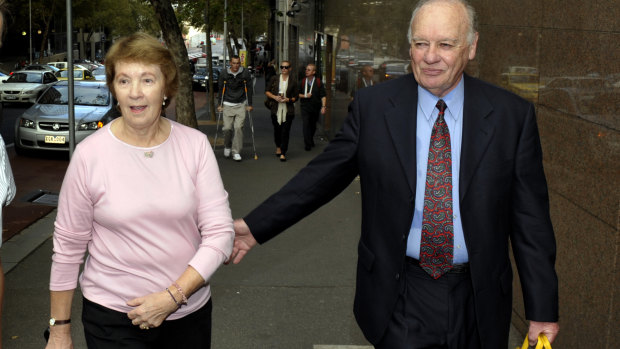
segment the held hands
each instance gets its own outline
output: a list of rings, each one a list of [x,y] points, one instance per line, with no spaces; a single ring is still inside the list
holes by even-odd
[[[530,346],[534,346],[536,345],[539,334],[545,334],[550,343],[553,343],[559,331],[559,324],[556,322],[542,322],[530,321],[529,329],[528,334],[528,341]]]
[[[229,260],[233,260],[233,264],[238,264],[249,251],[251,249],[257,244],[257,242],[252,235],[249,228],[246,223],[243,219],[236,219],[234,222],[235,237],[232,255]]]
[[[50,329],[50,336],[47,344],[45,349],[73,349],[73,346],[71,336],[71,324],[67,324],[63,325],[52,326]]]
[[[152,328],[160,326],[165,319],[179,307],[173,301],[171,297],[165,289],[164,291],[150,294],[145,296],[132,299],[127,302],[127,305],[135,308],[127,314],[132,323],[133,324],[143,329]]]

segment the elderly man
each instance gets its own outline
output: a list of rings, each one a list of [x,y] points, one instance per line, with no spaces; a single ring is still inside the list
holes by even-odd
[[[304,148],[308,152],[315,146],[314,139],[317,123],[321,114],[325,114],[326,108],[326,90],[320,78],[315,77],[316,73],[316,65],[311,63],[307,65],[305,72],[305,76],[302,80],[299,94],[301,113],[303,124]]]
[[[437,348],[463,349],[488,348],[507,348],[512,306],[512,270],[508,252],[510,240],[522,284],[526,316],[530,320],[529,339],[531,345],[542,332],[553,342],[558,332],[558,283],[554,265],[556,252],[554,233],[550,219],[547,187],[542,162],[542,154],[533,105],[520,97],[464,74],[467,63],[475,57],[478,39],[473,8],[464,0],[422,0],[413,12],[409,35],[413,74],[360,90],[349,108],[349,115],[341,131],[328,147],[279,191],[235,224],[236,238],[233,259],[238,263],[255,244],[266,242],[334,197],[359,175],[362,193],[362,223],[358,254],[357,279],[354,312],[358,323],[367,339],[378,348],[392,349]]]

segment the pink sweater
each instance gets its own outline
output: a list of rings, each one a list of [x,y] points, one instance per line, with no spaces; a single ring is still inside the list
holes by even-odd
[[[50,289],[56,291],[76,289],[79,270],[88,249],[88,255],[80,281],[82,293],[89,300],[119,312],[127,312],[133,309],[125,304],[128,300],[162,290],[171,285],[190,264],[207,281],[207,285],[193,294],[186,305],[176,311],[167,319],[178,319],[202,307],[210,297],[209,280],[219,266],[231,255],[234,234],[227,193],[224,189],[215,157],[206,136],[200,132],[172,121],[172,128],[169,138],[161,145],[151,148],[140,148],[122,142],[111,133],[109,124],[80,143],[76,149],[63,181],[55,225],[53,262],[51,272]]]

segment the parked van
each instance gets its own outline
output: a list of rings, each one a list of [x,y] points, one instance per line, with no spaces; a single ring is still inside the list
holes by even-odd
[[[64,69],[68,68],[68,63],[66,62],[48,62],[47,64],[51,66],[53,66],[60,69]]]

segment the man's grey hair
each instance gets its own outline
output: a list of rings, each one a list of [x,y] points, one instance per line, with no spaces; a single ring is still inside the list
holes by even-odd
[[[460,4],[465,7],[468,23],[468,27],[467,40],[469,45],[473,44],[477,30],[477,18],[475,10],[469,3],[467,0],[420,0],[413,11],[410,22],[407,37],[410,44],[413,38],[412,27],[414,20],[420,9],[426,5],[433,3],[443,2],[456,4]]]

